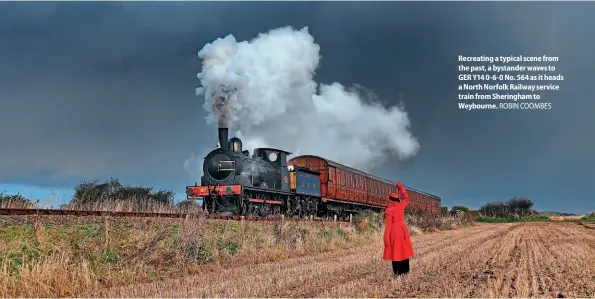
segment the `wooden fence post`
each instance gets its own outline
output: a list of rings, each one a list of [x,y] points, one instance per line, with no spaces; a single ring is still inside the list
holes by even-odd
[[[337,216],[335,213],[334,218],[334,222],[338,221],[337,220]]]

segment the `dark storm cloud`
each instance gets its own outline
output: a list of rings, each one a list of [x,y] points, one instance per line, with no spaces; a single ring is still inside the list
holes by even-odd
[[[205,125],[201,99],[194,95],[200,63],[195,53],[206,43],[231,33],[239,40],[249,39],[261,32],[288,24],[298,28],[307,26],[321,48],[322,60],[316,79],[323,83],[364,84],[388,104],[404,100],[412,122],[412,129],[421,146],[419,154],[408,162],[395,162],[377,172],[389,178],[401,179],[421,189],[442,195],[446,201],[474,205],[487,198],[503,199],[515,195],[526,195],[540,202],[545,209],[557,207],[556,200],[567,200],[568,210],[595,209],[587,194],[593,194],[594,156],[593,86],[589,75],[595,66],[591,56],[595,51],[593,11],[595,3],[537,3],[531,2],[453,3],[400,2],[386,3],[206,3],[199,2],[161,3],[29,3],[0,3],[0,181],[39,184],[70,184],[84,178],[115,176],[128,180],[160,183],[180,190],[188,181],[182,164],[190,153],[213,147],[216,133]],[[542,96],[555,107],[548,112],[469,112],[455,109],[457,54],[474,55],[548,55],[561,57],[557,67],[565,77],[561,91]],[[555,191],[555,183],[561,184],[565,191]]]

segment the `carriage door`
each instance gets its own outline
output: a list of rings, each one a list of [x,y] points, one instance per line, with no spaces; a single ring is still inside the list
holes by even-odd
[[[328,169],[328,174],[327,193],[327,198],[332,198],[330,199],[336,198],[336,169],[333,167],[329,166]]]

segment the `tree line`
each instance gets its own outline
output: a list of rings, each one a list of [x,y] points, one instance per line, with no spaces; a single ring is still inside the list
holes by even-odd
[[[533,215],[536,213],[533,209],[534,202],[524,197],[514,197],[507,201],[489,202],[485,204],[477,211],[472,211],[467,207],[459,205],[453,206],[450,210],[446,207],[442,207],[442,216],[455,215],[462,213],[467,213],[480,214],[489,217],[501,218],[518,216],[519,217],[524,217]]]

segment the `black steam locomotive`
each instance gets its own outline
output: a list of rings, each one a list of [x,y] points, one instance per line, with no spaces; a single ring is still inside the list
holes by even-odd
[[[287,157],[290,153],[282,150],[270,148],[256,148],[250,158],[248,150],[243,151],[241,139],[234,137],[228,140],[228,128],[219,128],[218,132],[219,148],[212,151],[205,157],[203,165],[203,173],[200,186],[187,186],[187,198],[203,197],[203,207],[210,212],[225,215],[256,215],[265,216],[273,214],[284,214],[290,216],[300,216],[316,214],[320,197],[319,173],[303,168],[291,166],[287,168]]]

